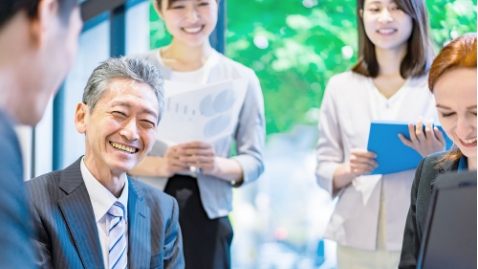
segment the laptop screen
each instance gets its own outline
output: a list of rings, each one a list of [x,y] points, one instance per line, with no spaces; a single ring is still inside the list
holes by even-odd
[[[418,266],[417,268],[429,269],[454,268],[466,269],[467,268],[477,268],[477,200],[476,177],[476,171],[471,172],[453,173],[444,175],[438,178],[435,184],[434,193],[431,200],[427,218],[427,223],[421,248]]]

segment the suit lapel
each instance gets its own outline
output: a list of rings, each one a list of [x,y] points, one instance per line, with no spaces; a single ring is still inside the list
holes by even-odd
[[[80,164],[81,158],[62,172],[59,187],[68,194],[58,202],[61,211],[65,219],[77,250],[84,267],[88,269],[93,268],[103,269],[104,267],[95,218],[90,198],[81,175]]]
[[[128,208],[128,259],[129,269],[150,268],[151,252],[150,234],[151,230],[150,223],[150,209],[147,205],[144,199],[141,187],[137,185],[135,181],[129,179]]]

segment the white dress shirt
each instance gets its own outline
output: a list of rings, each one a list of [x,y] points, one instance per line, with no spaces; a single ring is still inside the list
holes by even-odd
[[[114,203],[118,201],[125,207],[125,234],[126,242],[128,242],[127,208],[128,202],[128,181],[125,174],[124,179],[125,184],[122,193],[118,199],[96,179],[90,172],[84,163],[84,159],[83,157],[80,167],[82,176],[92,204],[95,217],[102,254],[104,264],[105,268],[109,268],[109,228],[112,217],[107,213]],[[127,246],[125,255],[127,255]]]
[[[438,122],[434,98],[428,89],[426,76],[409,79],[395,95],[387,99],[380,94],[372,82],[370,78],[349,71],[332,77],[327,86],[322,103],[319,124],[319,139],[317,147],[317,165],[316,174],[319,185],[332,194],[332,183],[333,175],[338,166],[349,161],[351,150],[357,148],[367,148],[371,120],[391,120],[401,122],[416,122],[421,115],[424,120],[433,119]],[[392,174],[363,176],[356,178],[338,194],[339,200],[325,233],[326,237],[335,241],[341,245],[366,250],[376,250],[378,222],[381,198],[383,199],[386,222],[386,246],[388,251],[400,251],[402,245],[403,231],[410,201],[411,185],[413,181],[415,170],[410,170]]]

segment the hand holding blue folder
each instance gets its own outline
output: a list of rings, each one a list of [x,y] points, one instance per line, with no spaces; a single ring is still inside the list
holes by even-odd
[[[371,174],[387,174],[394,173],[416,168],[422,159],[422,156],[412,148],[407,146],[399,139],[398,134],[401,133],[406,139],[410,139],[408,123],[381,121],[373,121],[371,124],[367,150],[376,153],[378,166]],[[450,149],[453,143],[445,134],[441,126],[435,125],[444,135],[446,142],[446,149]]]

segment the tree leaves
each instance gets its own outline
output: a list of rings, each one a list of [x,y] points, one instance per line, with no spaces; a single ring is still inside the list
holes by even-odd
[[[356,0],[227,0],[227,13],[226,53],[228,57],[254,69],[260,79],[265,101],[267,133],[287,132],[296,124],[317,124],[317,113],[327,81],[335,74],[348,70],[357,60],[357,19],[355,12]],[[468,32],[476,32],[476,0],[426,0],[431,20],[432,34],[437,50],[452,39]],[[164,26],[151,6],[150,20],[151,24],[151,48],[167,45],[171,39]]]

